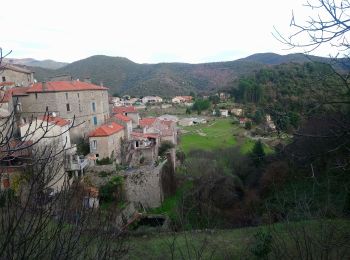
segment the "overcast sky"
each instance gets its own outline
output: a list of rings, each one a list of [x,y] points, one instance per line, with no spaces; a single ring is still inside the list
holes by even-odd
[[[178,62],[200,63],[205,62],[235,60],[255,53],[270,52],[285,54],[303,50],[284,50],[285,47],[272,36],[273,26],[277,27],[280,31],[288,33],[292,10],[295,12],[297,19],[304,20],[308,13],[302,5],[307,0],[252,0],[248,1],[220,0],[130,0],[119,1],[95,0],[37,0],[27,1],[12,0],[2,2],[0,14],[0,46],[5,50],[12,50],[11,58],[19,58],[52,59],[58,61],[70,62],[99,54],[125,57],[139,63]],[[327,50],[319,50],[316,55],[328,56]]]

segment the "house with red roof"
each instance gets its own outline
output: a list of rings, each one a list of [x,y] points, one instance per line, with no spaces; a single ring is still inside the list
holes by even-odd
[[[167,140],[173,142],[171,143],[177,144],[177,133],[176,122],[171,120],[161,119],[163,118],[160,117],[156,118],[144,118],[140,120],[140,129],[141,127],[143,133],[154,133],[159,135],[160,137],[160,141],[164,141]]]
[[[139,126],[139,122],[140,118],[139,114],[137,110],[134,106],[120,106],[118,107],[114,107],[113,110],[113,114],[121,114],[130,118],[132,121],[133,128],[135,128]]]
[[[109,116],[108,89],[102,86],[98,86],[91,83],[77,80],[69,81],[53,81],[33,83],[26,88],[14,88],[11,94],[13,99],[17,102],[16,110],[20,123],[26,123],[32,117],[37,117],[44,114],[46,110],[62,118],[74,122],[75,127],[70,130],[72,140],[88,137],[88,133],[97,127],[105,123]]]
[[[119,163],[121,160],[121,143],[125,136],[125,132],[124,134],[125,127],[114,122],[102,125],[89,133],[90,153],[95,155],[96,159],[108,158]]]
[[[115,114],[107,121],[110,122],[115,122],[123,126],[124,126],[125,130],[125,137],[128,141],[130,139],[130,135],[133,129],[132,122],[131,118],[120,113],[119,114]]]

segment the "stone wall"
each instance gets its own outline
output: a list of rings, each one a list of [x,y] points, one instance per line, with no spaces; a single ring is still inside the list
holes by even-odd
[[[21,86],[25,87],[34,82],[33,75],[33,73],[29,73],[21,72],[9,69],[5,69],[1,74],[0,81],[14,82],[16,86]]]
[[[144,208],[152,208],[159,207],[163,200],[163,194],[161,184],[161,171],[165,162],[164,162],[156,167],[152,166],[144,166],[134,170],[125,172],[124,174],[125,182],[125,187],[126,197],[128,201],[133,203]]]

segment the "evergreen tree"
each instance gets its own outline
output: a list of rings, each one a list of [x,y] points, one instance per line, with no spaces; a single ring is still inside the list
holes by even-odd
[[[252,150],[251,155],[255,165],[258,166],[259,166],[263,163],[265,156],[265,152],[261,140],[258,140],[255,144]]]

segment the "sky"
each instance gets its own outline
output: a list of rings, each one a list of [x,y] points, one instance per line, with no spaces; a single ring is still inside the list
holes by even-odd
[[[306,0],[252,0],[248,1],[222,0],[143,0],[43,0],[12,0],[2,2],[0,16],[0,46],[4,51],[12,50],[10,58],[34,58],[39,60],[48,59],[65,62],[71,62],[94,55],[104,55],[124,57],[138,63],[180,62],[197,63],[234,60],[248,56],[255,53],[272,52],[283,54],[304,51],[300,49],[289,50],[273,37],[274,25],[282,33],[288,34],[290,30],[289,26],[293,9],[297,19],[305,20],[309,10],[302,6]],[[319,50],[313,54],[323,56],[328,56],[327,50]]]

